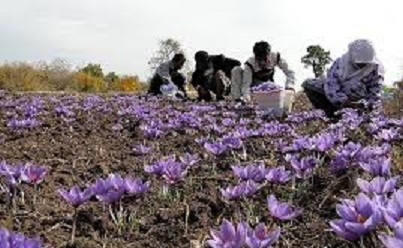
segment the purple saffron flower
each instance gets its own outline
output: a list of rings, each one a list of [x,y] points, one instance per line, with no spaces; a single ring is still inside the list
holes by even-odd
[[[372,146],[364,147],[357,155],[357,160],[360,162],[367,162],[373,159],[375,159],[381,157],[388,157],[390,152],[392,148],[390,144],[385,143],[381,146]]]
[[[398,223],[394,228],[394,236],[388,236],[384,234],[382,234],[378,236],[381,241],[386,248],[399,248],[403,247],[403,223]]]
[[[238,149],[242,148],[243,143],[241,139],[240,138],[233,135],[226,135],[228,136],[224,136],[221,141],[222,144],[232,149]]]
[[[58,192],[63,199],[74,207],[76,208],[88,201],[93,195],[94,194],[92,188],[88,188],[83,191],[81,191],[79,187],[75,186],[68,191],[60,189]]]
[[[395,177],[391,179],[387,180],[383,177],[377,177],[370,182],[362,179],[357,179],[357,184],[361,191],[368,194],[376,194],[380,195],[389,193],[394,191],[398,183],[399,177]]]
[[[248,231],[246,237],[246,245],[250,248],[269,248],[276,242],[277,242],[280,236],[281,229],[277,228],[271,231],[268,231],[263,223],[260,223],[254,230],[248,227]]]
[[[283,88],[282,87],[277,85],[273,82],[266,82],[261,84],[260,84],[252,88],[252,91],[255,92],[264,92],[279,91]]]
[[[302,209],[296,209],[287,203],[283,202],[279,202],[275,196],[274,195],[270,195],[267,199],[267,203],[269,211],[271,216],[280,220],[290,220],[298,217],[303,213]]]
[[[357,144],[352,142],[349,142],[349,143],[342,147],[339,151],[340,154],[347,158],[352,159],[356,157],[358,155],[362,148],[361,144]]]
[[[140,144],[141,145],[138,145],[133,148],[133,152],[137,155],[145,155],[151,152],[152,150],[153,149],[144,145]]]
[[[21,180],[27,183],[34,184],[38,184],[42,182],[44,178],[48,171],[48,167],[36,166],[29,164],[27,164],[23,170],[21,174]]]
[[[175,184],[182,180],[186,176],[187,172],[187,168],[184,164],[176,162],[172,162],[174,163],[169,163],[165,164],[162,175],[165,180],[167,184]]]
[[[224,144],[216,142],[217,143],[210,143],[208,142],[204,144],[204,148],[209,152],[217,156],[221,155],[227,151],[227,146],[224,145]]]
[[[313,171],[317,164],[317,160],[313,157],[309,156],[307,157],[303,157],[303,158],[299,160],[295,158],[292,158],[290,161],[291,165],[295,171],[298,178],[305,178],[312,175]]]
[[[246,235],[247,231],[247,225],[242,222],[238,224],[236,228],[232,223],[224,219],[221,226],[219,231],[212,229],[211,228],[210,233],[211,239],[206,241],[208,245],[213,248],[242,248],[245,244]]]
[[[330,165],[329,163],[330,168],[333,173],[337,173],[341,171],[344,171],[349,166],[349,162],[350,162],[348,158],[343,155],[339,153],[340,154],[337,154],[335,158],[331,160]]]
[[[388,201],[385,209],[383,209],[383,213],[385,222],[391,227],[393,228],[396,224],[400,222],[403,217],[403,189],[399,189],[398,191],[394,193],[389,201]]]
[[[158,176],[162,176],[164,172],[164,167],[165,169],[166,165],[171,163],[175,163],[175,159],[172,155],[171,157],[159,161],[149,166],[145,166],[144,170],[148,173],[157,175]]]
[[[143,132],[145,137],[150,138],[159,138],[163,136],[164,134],[164,133],[160,128],[160,126],[155,127],[150,125],[145,125],[140,127],[140,128]]]
[[[348,240],[357,240],[363,235],[375,229],[378,223],[382,220],[382,216],[381,212],[379,208],[366,194],[360,193],[354,201],[350,200],[342,200],[342,204],[337,204],[336,209],[337,213],[342,219],[335,220],[330,222],[330,225],[334,232],[335,232],[341,237]]]
[[[297,137],[292,141],[291,146],[286,149],[288,151],[298,152],[306,148],[306,147],[310,147],[309,138],[307,137]]]
[[[336,141],[335,137],[329,133],[325,133],[318,136],[314,137],[310,139],[311,146],[311,150],[316,150],[322,152],[324,152],[330,150],[335,145]]]
[[[125,184],[123,179],[120,175],[112,174],[105,180],[101,179],[98,179],[94,185],[93,184],[92,189],[98,200],[111,204],[119,201],[123,195],[125,190]]]
[[[19,233],[14,233],[4,228],[0,228],[0,243],[2,248],[43,248],[44,246],[40,240],[35,238],[28,238],[23,235]]]
[[[237,199],[243,197],[250,197],[254,195],[259,189],[259,186],[253,181],[245,181],[247,182],[243,182],[238,185],[233,187],[229,187],[225,189],[221,189],[221,192],[224,198],[228,200],[232,200]]]
[[[286,171],[284,166],[279,167],[270,169],[269,169],[266,175],[266,180],[272,183],[276,183],[283,184],[287,182],[291,179],[291,173],[290,171]]]
[[[137,178],[134,179],[130,177],[128,177],[124,179],[124,182],[125,190],[128,195],[137,196],[142,195],[150,190],[150,182],[143,182],[141,179]]]
[[[377,139],[388,142],[399,140],[401,139],[400,128],[392,128],[388,129],[382,129],[376,136]]]
[[[180,157],[180,161],[184,164],[189,167],[191,167],[195,165],[199,162],[200,158],[198,154],[193,154],[187,153]]]
[[[267,173],[267,169],[265,167],[263,163],[261,163],[261,164],[257,166],[252,164],[244,167],[242,166],[232,166],[232,169],[235,175],[241,179],[245,181],[252,180],[258,183],[260,183],[264,180]]]
[[[361,168],[367,172],[368,172],[375,176],[386,176],[390,174],[391,162],[391,160],[385,157],[380,157],[375,159],[371,159],[367,162],[360,162],[359,164]]]
[[[226,118],[222,120],[222,125],[227,127],[234,126],[235,124],[234,120],[231,118]]]
[[[25,168],[26,167],[22,164],[18,164],[12,165],[8,164],[4,161],[0,163],[0,175],[3,175],[5,178],[8,185],[8,186],[13,187],[14,187],[20,183],[21,181],[21,176]]]
[[[209,142],[209,138],[205,137],[200,137],[202,138],[197,138],[195,139],[196,143],[198,143],[200,145],[204,146],[205,143]]]

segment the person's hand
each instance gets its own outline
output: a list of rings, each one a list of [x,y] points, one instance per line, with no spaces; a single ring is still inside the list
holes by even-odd
[[[363,108],[364,106],[365,105],[361,102],[359,102],[349,101],[345,103],[343,107],[346,108]]]
[[[290,87],[286,87],[285,90],[287,91],[291,91],[295,93],[295,89]]]
[[[209,92],[203,87],[199,86],[198,88],[197,86],[197,91],[199,96],[203,97],[207,96]]]

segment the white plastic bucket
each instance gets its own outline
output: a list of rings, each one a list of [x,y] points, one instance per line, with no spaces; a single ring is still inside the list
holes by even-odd
[[[286,113],[290,112],[292,108],[292,104],[294,100],[294,94],[286,91],[278,90],[280,91],[260,92],[254,92],[252,95],[253,102],[257,105],[260,110],[267,111],[271,110],[272,113],[277,116],[281,116]]]

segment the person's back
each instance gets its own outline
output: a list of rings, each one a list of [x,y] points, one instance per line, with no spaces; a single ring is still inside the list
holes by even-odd
[[[186,82],[186,78],[178,71],[182,69],[186,59],[183,54],[175,54],[172,60],[163,63],[159,65],[154,74],[150,82],[148,93],[155,95],[160,95],[164,93],[160,90],[162,85],[166,85],[171,83],[175,84],[178,89],[184,93],[182,94],[186,97],[187,96],[185,86]]]
[[[212,97],[210,91],[216,95],[217,100],[223,100],[225,95],[229,94],[230,84],[230,80],[231,70],[235,67],[241,64],[238,60],[227,58],[223,55],[210,55],[204,51],[198,51],[195,55],[196,69],[192,75],[191,83],[198,92],[199,100],[211,101]]]
[[[357,40],[349,44],[348,52],[336,60],[328,71],[326,79],[316,79],[306,80],[302,85],[306,94],[315,108],[323,109],[329,116],[333,116],[336,110],[347,107],[354,108],[361,108],[368,105],[372,106],[380,100],[382,88],[384,71],[381,63],[377,60],[375,51],[371,42],[364,40]]]

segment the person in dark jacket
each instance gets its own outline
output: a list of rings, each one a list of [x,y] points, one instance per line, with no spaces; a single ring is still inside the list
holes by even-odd
[[[223,55],[210,55],[204,51],[198,51],[195,55],[196,69],[192,76],[191,83],[198,93],[198,100],[211,101],[212,97],[211,93],[215,93],[217,101],[224,100],[224,96],[226,96],[230,94],[231,81],[230,81],[232,69],[236,67],[241,65],[241,63],[235,59],[227,58]]]
[[[172,60],[161,64],[156,70],[156,71],[150,82],[148,93],[154,95],[162,95],[161,89],[160,89],[162,85],[167,84],[171,82],[177,86],[179,91],[182,93],[183,97],[187,98],[187,93],[185,88],[186,84],[186,79],[184,75],[179,72],[183,67],[186,61],[185,55],[181,54],[175,54]]]

